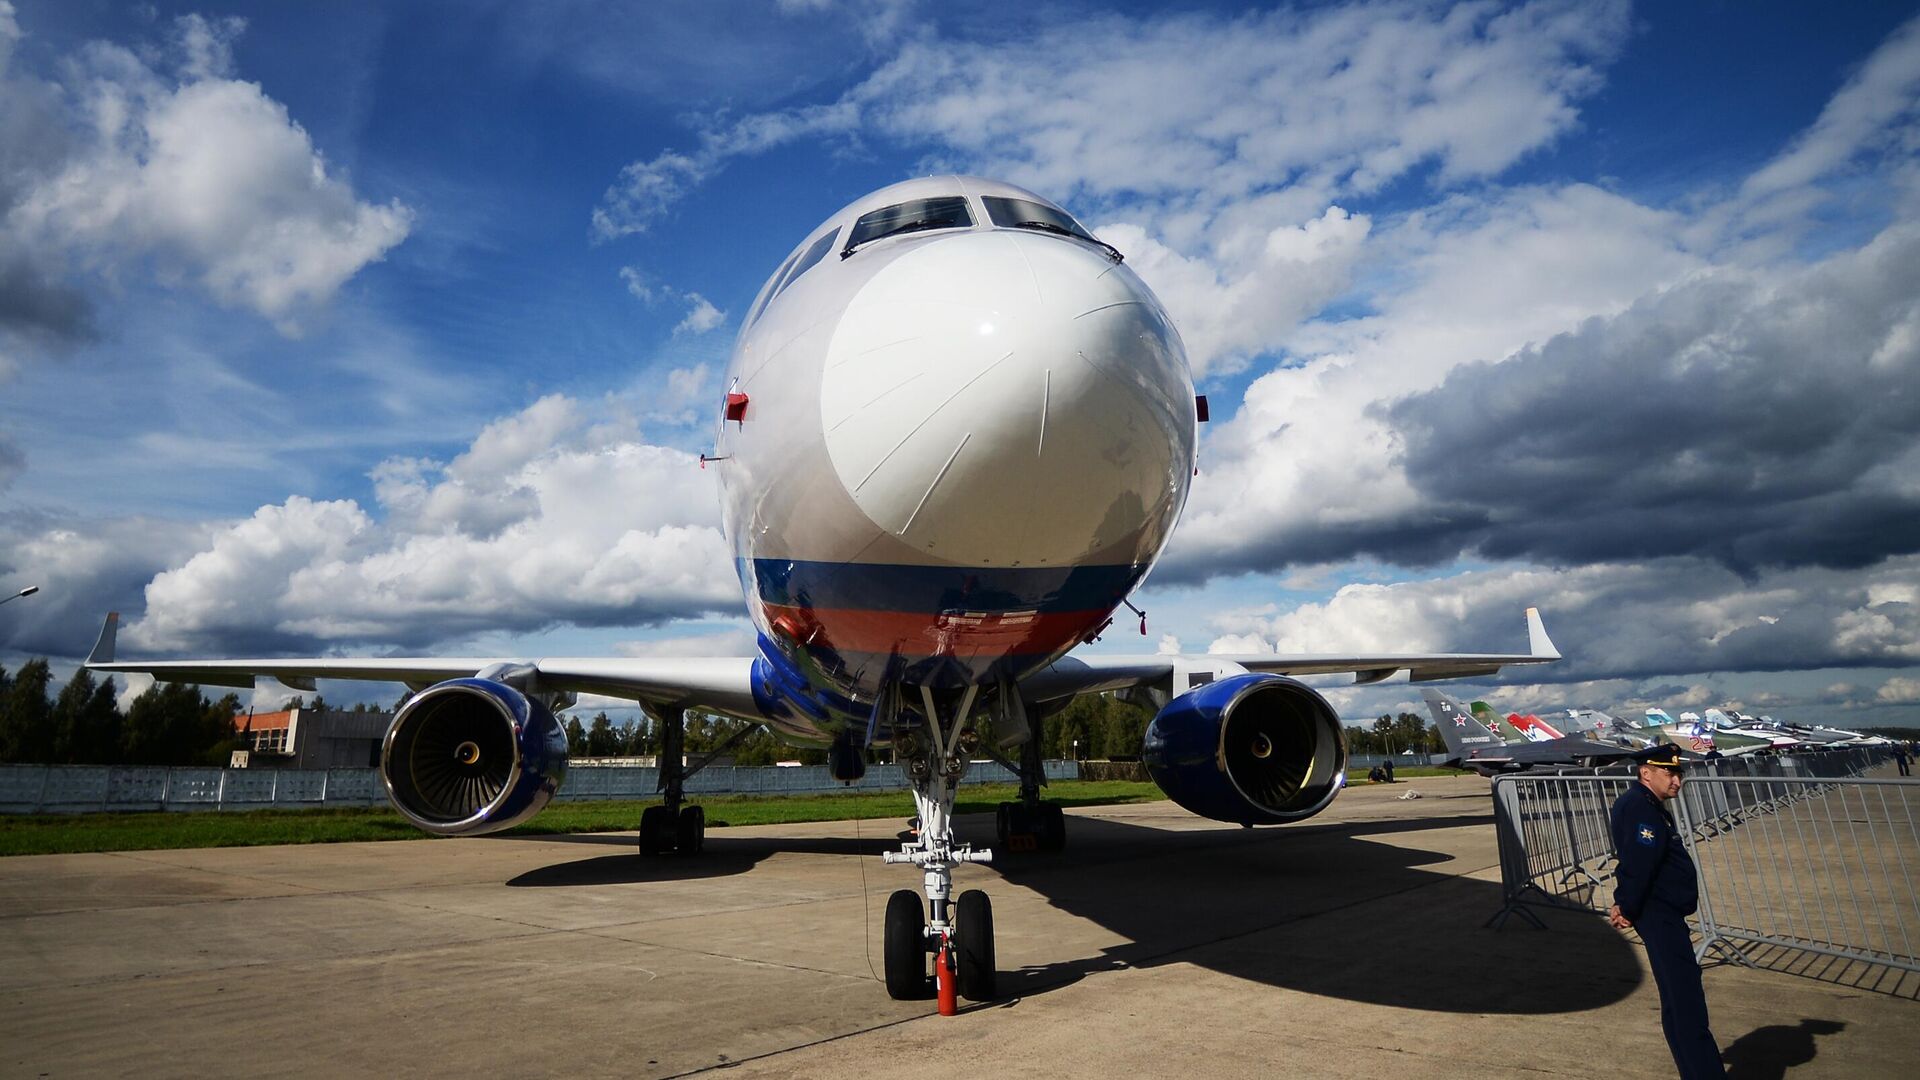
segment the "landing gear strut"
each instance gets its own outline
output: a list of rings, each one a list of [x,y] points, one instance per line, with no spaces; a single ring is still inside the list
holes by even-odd
[[[991,904],[985,893],[972,889],[951,902],[952,867],[963,862],[991,862],[992,854],[955,841],[951,815],[958,786],[978,746],[978,737],[968,720],[976,689],[965,689],[948,725],[943,727],[930,690],[920,689],[925,729],[908,731],[896,723],[894,750],[913,788],[919,823],[919,835],[883,857],[888,864],[905,863],[921,867],[927,906],[923,915],[920,897],[907,889],[890,895],[885,919],[885,981],[890,997],[902,1000],[926,998],[931,990],[927,961],[945,947],[951,950],[960,995],[976,1001],[991,1000],[997,992]]]
[[[754,729],[745,726],[731,738],[690,766],[685,763],[684,745],[685,713],[679,710],[669,710],[667,716],[654,718],[661,731],[661,750],[658,760],[658,789],[663,795],[663,805],[649,807],[643,811],[639,827],[638,848],[642,857],[676,853],[687,857],[704,851],[705,819],[703,807],[686,805],[685,782]]]
[[[1031,712],[1028,716],[1031,735],[1022,746],[1017,770],[1020,780],[1020,801],[1000,803],[996,814],[997,846],[1010,851],[1060,851],[1065,845],[1065,820],[1061,807],[1041,801],[1040,789],[1045,783],[1043,756],[1043,720]]]

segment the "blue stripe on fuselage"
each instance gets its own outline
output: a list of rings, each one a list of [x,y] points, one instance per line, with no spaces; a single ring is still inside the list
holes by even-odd
[[[1133,588],[1148,568],[1145,564],[1060,567],[1005,568],[800,561],[762,558],[751,560],[754,593],[763,603],[808,608],[901,612],[1024,611],[1058,612],[1113,609]]]

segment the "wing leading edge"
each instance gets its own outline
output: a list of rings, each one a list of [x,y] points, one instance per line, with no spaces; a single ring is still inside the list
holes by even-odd
[[[402,682],[416,691],[448,679],[467,677],[502,667],[530,668],[540,691],[593,693],[663,706],[704,708],[753,716],[752,657],[706,658],[587,658],[439,657],[203,659],[162,661],[119,661],[116,656],[118,613],[110,613],[84,666],[94,671],[149,674],[160,680],[239,688],[253,688],[256,677],[267,676],[293,688],[312,691],[317,679]]]
[[[1356,684],[1376,683],[1407,670],[1410,681],[1419,682],[1496,674],[1504,667],[1555,662],[1563,658],[1548,635],[1537,608],[1526,609],[1530,651],[1516,654],[1470,653],[1292,654],[1232,654],[1066,657],[1021,683],[1033,700],[1048,700],[1077,694],[1159,684],[1171,679],[1177,667],[1199,670],[1238,670],[1289,675],[1354,673]]]

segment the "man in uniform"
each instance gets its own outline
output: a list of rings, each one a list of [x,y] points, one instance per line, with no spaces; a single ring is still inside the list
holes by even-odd
[[[1711,1032],[1700,969],[1694,955],[1686,917],[1697,909],[1698,887],[1695,867],[1663,805],[1679,794],[1685,762],[1678,747],[1668,743],[1637,753],[1638,780],[1612,805],[1611,828],[1618,861],[1615,901],[1608,913],[1610,923],[1618,929],[1636,928],[1645,944],[1661,1002],[1662,1027],[1682,1080],[1726,1076],[1719,1051]]]

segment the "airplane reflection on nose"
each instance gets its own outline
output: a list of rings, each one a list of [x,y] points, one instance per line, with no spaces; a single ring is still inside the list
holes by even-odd
[[[1184,500],[1193,458],[1193,392],[1178,337],[1150,293],[1130,271],[1085,245],[1052,237],[995,232],[957,235],[904,254],[878,274],[849,304],[827,351],[821,396],[826,443],[837,475],[860,509],[880,528],[937,560],[973,565],[1044,566],[1081,562],[1134,563],[1153,557]]]

